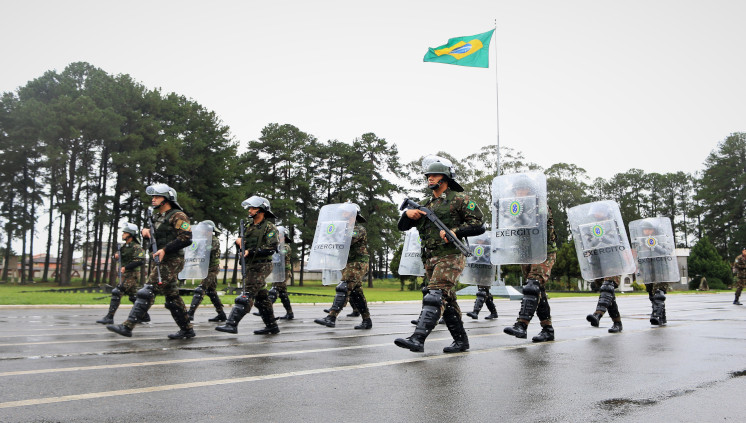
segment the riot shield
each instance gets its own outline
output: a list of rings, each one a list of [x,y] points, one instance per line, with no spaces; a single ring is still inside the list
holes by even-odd
[[[327,204],[320,210],[307,267],[310,270],[340,270],[344,269],[348,257],[357,210],[355,204],[351,203]]]
[[[277,232],[279,235],[278,252],[275,252],[272,256],[272,270],[269,276],[267,277],[266,282],[271,283],[285,282],[285,245],[284,228],[281,226],[277,226]]]
[[[674,235],[670,219],[666,217],[656,217],[631,221],[629,225],[632,253],[636,255],[637,269],[636,277],[639,283],[680,282],[680,276],[675,251]]]
[[[547,208],[546,177],[542,172],[501,175],[494,178],[492,184],[492,220],[493,224],[492,239],[491,263],[496,265],[509,264],[532,264],[545,262],[547,255]]]
[[[322,272],[322,285],[326,286],[329,285],[337,285],[341,282],[342,274],[341,270],[335,270],[323,269]]]
[[[613,201],[600,201],[581,205],[568,209],[568,220],[570,224],[582,276],[587,280],[593,280],[606,277],[627,274],[635,272],[635,265],[618,205]]]
[[[496,266],[491,263],[491,237],[490,233],[486,232],[478,236],[468,237],[468,243],[472,256],[467,257],[465,267],[459,278],[460,283],[471,285],[485,285],[489,286],[495,284]]]
[[[418,230],[416,228],[412,228],[404,234],[405,236],[403,246],[398,272],[401,275],[424,276],[425,272],[424,265],[422,259],[422,248]]]
[[[208,273],[212,243],[212,227],[204,223],[200,223],[191,227],[192,235],[192,243],[184,249],[184,258],[185,262],[182,270],[178,275],[178,279],[197,279],[201,280],[207,277]]]

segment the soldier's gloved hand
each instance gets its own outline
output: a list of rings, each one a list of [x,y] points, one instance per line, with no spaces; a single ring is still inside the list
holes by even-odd
[[[253,249],[249,249],[244,251],[244,257],[253,257],[255,254],[255,250]]]

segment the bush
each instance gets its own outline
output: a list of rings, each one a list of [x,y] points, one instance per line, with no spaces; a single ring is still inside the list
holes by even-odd
[[[709,287],[712,290],[722,290],[727,289],[726,285],[721,279],[712,277],[714,278],[709,278],[707,279]]]
[[[641,284],[635,281],[632,284],[633,291],[645,291],[646,289],[645,285],[643,284]]]

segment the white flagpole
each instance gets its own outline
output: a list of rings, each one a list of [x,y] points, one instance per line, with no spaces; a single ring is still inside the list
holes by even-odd
[[[497,130],[496,145],[496,170],[497,168],[496,176],[499,176],[501,172],[500,165],[500,142],[499,119],[499,97],[497,65],[498,62],[497,57],[497,22],[495,18],[495,29],[493,33],[494,37],[493,41],[495,48],[495,68],[496,80],[495,78],[496,86],[496,126]],[[496,273],[498,283],[501,283],[501,266],[497,264]],[[496,229],[497,222],[492,222],[492,231]]]

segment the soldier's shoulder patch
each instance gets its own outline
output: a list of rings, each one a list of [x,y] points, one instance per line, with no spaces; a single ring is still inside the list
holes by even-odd
[[[140,251],[137,256],[139,258],[143,258],[144,256],[144,251]]]
[[[353,237],[358,235],[358,231],[353,231],[352,234]]]
[[[271,231],[269,232],[268,232],[267,236],[268,238],[272,238],[275,234],[275,231]]]
[[[174,227],[186,231],[191,231],[191,227],[188,221],[182,219],[178,219],[175,223]]]
[[[474,210],[476,207],[476,203],[473,201],[469,201],[467,205],[467,208],[470,210]]]

